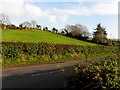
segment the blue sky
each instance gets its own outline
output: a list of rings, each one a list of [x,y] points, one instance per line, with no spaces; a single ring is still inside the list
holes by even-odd
[[[56,0],[54,0],[51,2],[40,2],[37,0],[37,3],[36,1],[26,0],[28,1],[23,0],[19,0],[15,1],[16,0],[12,0],[14,2],[9,2],[10,0],[4,0],[3,1],[4,7],[3,7],[5,11],[1,10],[0,9],[0,13],[2,12],[9,15],[11,19],[11,22],[17,25],[18,25],[23,22],[26,21],[36,20],[38,24],[40,24],[43,26],[48,26],[50,30],[53,27],[60,29],[64,28],[65,25],[70,24],[70,25],[77,24],[82,24],[87,26],[89,31],[92,33],[96,27],[97,24],[100,23],[105,27],[108,34],[108,38],[118,38],[118,15],[117,5],[118,1],[114,2],[111,0],[111,2],[109,1],[106,2],[103,0],[104,2],[93,2],[82,0],[84,2],[54,2]],[[12,13],[8,12],[12,9]],[[7,6],[7,8],[5,7],[5,3]],[[6,4],[6,2],[10,4]],[[16,10],[13,10],[14,9]]]

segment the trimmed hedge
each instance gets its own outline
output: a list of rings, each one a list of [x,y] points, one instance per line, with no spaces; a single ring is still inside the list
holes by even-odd
[[[35,43],[19,42],[2,42],[2,51],[3,65],[6,62],[11,62],[11,63],[17,60],[20,62],[24,62],[29,63],[30,61],[37,62],[51,62],[55,60],[59,60],[60,62],[60,58],[62,61],[65,57],[69,57],[74,59],[78,59],[83,57],[85,57],[85,55],[92,56],[100,55],[111,54],[115,54],[119,53],[119,47],[115,46],[98,46],[100,45],[92,46],[84,46],[74,45],[58,44],[39,43]]]

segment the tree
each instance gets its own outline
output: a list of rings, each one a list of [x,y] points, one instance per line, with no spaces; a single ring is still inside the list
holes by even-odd
[[[0,24],[0,29],[5,29],[3,28],[7,25],[3,24]]]
[[[38,30],[41,30],[42,27],[40,27],[42,26],[37,24],[36,27]]]
[[[82,25],[81,28],[81,35],[86,38],[87,37],[91,36],[90,35],[90,34],[87,27],[84,25]]]
[[[97,31],[93,32],[93,41],[97,43],[104,44],[107,42],[107,34],[105,30],[106,29],[102,27],[101,24],[98,24],[96,29],[95,30]]]
[[[67,29],[64,29],[65,32],[68,37],[69,33]]]
[[[6,25],[6,29],[16,29],[16,26],[13,24],[9,25]]]
[[[48,31],[48,27],[43,27],[43,31]]]
[[[64,30],[65,30],[67,36],[73,37],[79,39],[83,39],[81,40],[85,39],[86,40],[89,36],[90,35],[88,31],[88,28],[86,26],[79,24],[75,24],[77,25],[66,25]]]
[[[33,25],[31,23],[26,21],[26,22],[21,23],[22,27],[26,29],[27,28],[29,28]]]
[[[70,32],[74,38],[76,36],[77,37],[81,34],[80,31],[80,29],[75,25],[70,25],[72,26],[68,26],[68,30],[70,30]]]
[[[10,25],[11,24],[10,21],[9,17],[5,14],[0,14],[0,24],[3,24],[1,25],[5,24],[4,25],[3,29],[6,29],[6,25]]]
[[[52,29],[52,32],[57,33],[58,32],[58,28],[57,30],[54,26]]]
[[[19,26],[20,29],[23,29],[23,25],[21,23]]]
[[[61,31],[61,34],[65,34],[65,32],[63,31]]]
[[[37,21],[33,20],[31,21],[32,27],[32,28],[36,28],[37,23],[35,22]]]
[[[111,39],[107,39],[107,45],[113,45],[113,41]]]

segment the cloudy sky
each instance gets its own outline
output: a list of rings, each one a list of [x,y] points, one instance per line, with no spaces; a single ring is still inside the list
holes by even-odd
[[[43,26],[48,26],[50,30],[53,27],[55,27],[59,29],[64,28],[65,25],[70,24],[70,25],[75,24],[81,24],[86,25],[91,33],[95,30],[94,29],[98,23],[100,23],[105,27],[107,32],[108,32],[108,38],[118,38],[118,0],[78,0],[0,0],[0,13],[7,14],[10,18],[12,23],[18,25],[22,22],[27,21],[36,20],[38,24],[40,24]]]

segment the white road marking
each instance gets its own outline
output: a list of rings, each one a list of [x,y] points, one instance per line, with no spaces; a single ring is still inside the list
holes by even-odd
[[[39,76],[41,74],[33,74],[32,77]]]
[[[35,74],[31,75],[32,77],[39,76],[43,74],[50,74],[48,73],[52,74],[60,71],[50,71],[52,72],[47,72]]]

